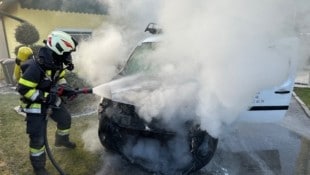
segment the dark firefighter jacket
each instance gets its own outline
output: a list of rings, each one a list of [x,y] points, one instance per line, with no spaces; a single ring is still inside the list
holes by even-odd
[[[61,60],[57,61],[57,59],[53,58],[53,52],[46,47],[42,47],[39,52],[36,58],[30,59],[25,62],[21,67],[22,71],[22,75],[18,82],[17,91],[22,95],[21,102],[21,106],[26,113],[41,113],[42,106],[45,99],[48,95],[52,86],[53,85],[66,83],[65,78],[64,80],[65,71],[62,64]]]

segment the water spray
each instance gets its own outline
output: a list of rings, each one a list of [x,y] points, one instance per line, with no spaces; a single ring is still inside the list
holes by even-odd
[[[107,98],[111,97],[111,95],[109,83],[106,83],[102,84],[92,88],[92,92],[91,93],[95,94],[102,97],[107,97]]]
[[[92,93],[93,93],[102,97],[110,98],[111,100],[112,96],[112,93],[130,90],[138,89],[142,87],[145,88],[155,87],[159,86],[160,82],[153,77],[149,77],[144,75],[138,74],[134,74],[136,75],[131,75],[122,77],[117,79],[115,79],[106,83],[101,84],[93,88],[92,89]]]

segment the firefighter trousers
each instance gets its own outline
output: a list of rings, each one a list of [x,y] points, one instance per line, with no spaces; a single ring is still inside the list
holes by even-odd
[[[38,157],[45,153],[44,141],[46,121],[46,110],[42,110],[43,112],[39,114],[35,113],[27,113],[26,120],[27,125],[26,130],[30,140],[29,142],[30,152],[30,156],[33,157]],[[51,117],[57,124],[57,130],[69,130],[71,126],[71,116],[69,112],[64,106],[62,103],[58,108],[53,108]]]

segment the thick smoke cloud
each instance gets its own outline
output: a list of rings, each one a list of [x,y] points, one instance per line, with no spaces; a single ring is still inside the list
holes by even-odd
[[[101,0],[100,2],[109,9],[108,12],[107,21],[103,21],[103,25],[93,32],[92,39],[86,42],[82,42],[79,46],[76,56],[79,58],[76,61],[79,72],[83,77],[87,77],[87,80],[94,85],[105,83],[112,79],[119,71],[127,59],[129,54],[137,42],[145,36],[143,32],[146,26],[150,21],[154,20],[155,12],[157,9],[158,3],[152,0],[142,1],[143,0],[136,1],[132,0],[128,1]],[[149,7],[155,8],[150,10]]]
[[[297,20],[296,21],[296,30],[299,34],[299,38],[301,39],[301,50],[300,52],[302,59],[299,66],[299,70],[305,69],[306,68],[310,69],[310,44],[310,10],[308,2],[301,0],[296,2],[297,5],[296,6],[296,16]]]
[[[159,65],[158,74],[162,78],[163,86],[143,100],[139,99],[135,104],[144,104],[139,111],[141,115],[152,117],[148,114],[159,114],[153,111],[161,111],[170,121],[177,109],[189,102],[196,105],[192,112],[199,116],[204,128],[208,130],[212,135],[217,137],[221,133],[221,128],[235,120],[239,113],[247,108],[252,98],[257,91],[279,85],[285,81],[289,74],[291,57],[297,58],[293,53],[297,46],[300,29],[304,31],[306,18],[299,21],[299,17],[306,13],[308,1],[278,0],[269,0],[257,1],[253,0],[223,1],[209,1],[201,0],[193,2],[189,1],[150,1],[104,1],[109,4],[109,24],[105,24],[95,32],[92,40],[81,45],[79,53],[81,65],[88,70],[80,69],[80,72],[96,85],[105,83],[115,76],[136,42],[144,35],[140,35],[147,23],[153,20],[161,25],[164,30],[162,46],[152,55],[153,63]],[[183,95],[182,99],[177,99],[180,93]],[[196,81],[195,85],[191,85],[192,80]],[[290,40],[282,40],[286,38],[295,38]],[[300,7],[303,7],[302,11],[298,11]],[[182,93],[177,89],[184,89]]]
[[[242,0],[230,2],[224,1],[205,1],[201,0],[194,3],[188,1],[184,2],[172,1],[164,2],[162,8],[159,19],[164,28],[164,40],[162,48],[158,52],[155,61],[161,62],[163,68],[169,64],[174,69],[170,73],[169,78],[182,79],[186,82],[189,77],[196,79],[199,85],[199,89],[196,94],[184,93],[188,94],[188,98],[197,97],[198,102],[195,110],[197,115],[200,117],[203,127],[209,131],[214,137],[219,135],[223,125],[228,124],[235,120],[240,112],[246,109],[255,93],[264,88],[271,88],[279,85],[284,82],[288,76],[289,70],[290,56],[297,57],[289,52],[283,53],[284,47],[294,52],[297,38],[290,41],[283,41],[284,38],[298,37],[295,30],[295,8],[289,8],[296,6],[294,1],[283,1],[279,0],[269,1],[250,1]]]
[[[187,1],[172,0],[168,1],[103,1],[110,6],[108,22],[96,31],[92,40],[81,44],[78,52],[80,73],[89,78],[94,85],[107,82],[117,74],[118,66],[123,64],[134,45],[145,34],[140,34],[148,22],[157,22],[163,27],[164,33],[162,37],[162,42],[158,50],[149,57],[155,65],[159,65],[158,74],[162,82],[162,86],[154,92],[147,94],[136,94],[134,103],[140,106],[138,113],[149,118],[159,114],[163,115],[168,123],[174,119],[176,115],[186,118],[188,113],[193,113],[198,116],[203,128],[208,130],[211,135],[218,137],[223,129],[237,118],[239,113],[246,110],[256,92],[266,88],[270,88],[281,85],[287,78],[292,64],[292,60],[300,62],[308,58],[309,52],[304,49],[306,45],[301,40],[308,41],[304,34],[309,32],[309,15],[310,2],[303,0],[296,1],[292,0],[245,0],[225,1],[221,0],[213,1],[209,0]],[[183,108],[189,104],[195,104],[191,109]],[[141,95],[145,98],[136,98]]]
[[[114,76],[115,76],[118,71],[118,67],[122,62],[125,55],[125,47],[123,43],[123,37],[117,29],[110,25],[107,25],[102,29],[94,32],[93,37],[90,41],[84,42],[81,43],[76,58],[79,59],[75,62],[79,73],[83,77],[88,77],[85,79],[94,85],[97,85],[103,82],[107,82]]]
[[[104,84],[105,91],[107,86],[128,88],[128,79],[136,86],[146,83],[137,78],[129,77],[115,81],[108,82],[115,76],[138,41],[146,36],[143,30],[149,22],[157,22],[163,29],[162,41],[158,49],[146,58],[157,67],[157,75],[160,79],[160,87],[152,91],[145,90],[128,92],[123,96],[138,107],[137,112],[147,120],[159,115],[163,117],[168,126],[175,129],[185,120],[194,119],[201,123],[201,127],[207,130],[213,137],[219,137],[226,127],[237,119],[239,114],[247,109],[255,93],[263,89],[279,86],[288,78],[290,71],[297,65],[300,70],[309,58],[310,8],[310,0],[236,0],[232,1],[214,0],[179,1],[175,0],[130,0],[126,1],[116,0],[102,0],[101,2],[109,7],[109,15],[100,28],[96,29],[91,40],[80,44],[77,53],[77,70],[94,85]],[[159,147],[142,141],[141,144],[133,145],[127,150],[133,154],[150,155],[152,160],[160,162],[164,157],[154,157],[156,151]],[[84,134],[85,143],[92,143],[87,135],[94,132],[89,131]],[[111,168],[104,167],[101,174],[110,174],[105,171]],[[178,149],[187,149],[181,147],[179,143]]]

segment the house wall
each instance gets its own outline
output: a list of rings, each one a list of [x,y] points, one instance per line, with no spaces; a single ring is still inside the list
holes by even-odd
[[[39,31],[40,39],[37,44],[42,44],[42,42],[52,30],[62,28],[78,30],[91,30],[97,28],[105,22],[106,16],[102,15],[88,14],[67,12],[53,11],[26,9],[21,8],[19,3],[17,3],[9,9],[7,11],[9,14],[23,19],[34,25],[37,29]],[[20,23],[18,21],[5,17],[3,18],[4,26],[6,31],[8,46],[9,53],[9,57],[14,58],[15,56],[14,51],[16,46],[20,45],[15,38],[15,30]]]
[[[6,39],[5,34],[3,23],[3,21],[1,17],[0,18],[0,61],[1,63],[2,59],[8,58],[8,51]],[[3,79],[4,79],[3,70],[2,65],[0,65],[0,80]]]
[[[0,18],[0,59],[3,58],[8,58],[8,52],[7,54],[8,48],[7,50],[7,45],[5,33],[3,22],[2,18]]]
[[[75,31],[90,31],[104,24],[106,20],[106,16],[104,15],[89,14],[83,13],[77,13],[56,11],[38,10],[21,8],[19,3],[15,3],[5,10],[5,12],[13,16],[23,19],[27,21],[35,26],[39,33],[40,37],[39,41],[34,44],[43,45],[42,41],[43,41],[52,30],[59,29],[71,29]],[[7,42],[2,47],[2,43],[0,43],[1,51],[1,57],[10,58],[15,58],[16,56],[14,52],[16,47],[20,45],[15,38],[15,30],[21,23],[17,21],[8,17],[3,17],[0,29],[2,29],[0,34],[6,34],[6,36],[0,36],[1,42],[5,42],[4,37]],[[4,73],[0,64],[0,80],[4,80]],[[6,53],[2,52],[2,50],[6,50]]]

